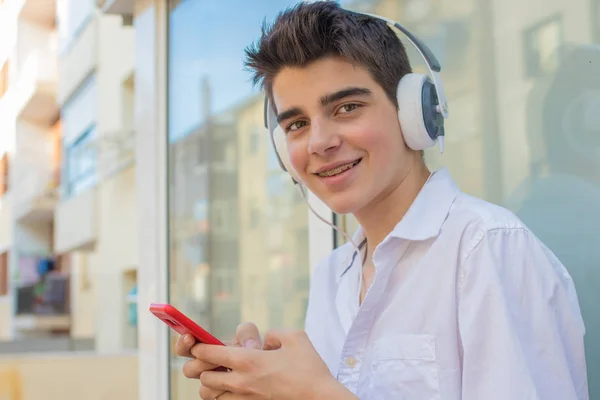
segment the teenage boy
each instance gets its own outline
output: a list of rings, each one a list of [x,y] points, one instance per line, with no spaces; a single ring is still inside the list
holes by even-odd
[[[584,328],[573,283],[562,264],[511,212],[460,192],[446,168],[430,173],[420,151],[408,147],[398,115],[397,83],[412,70],[404,47],[391,28],[379,19],[346,11],[334,2],[302,3],[280,14],[255,47],[247,49],[247,64],[254,72],[254,81],[263,85],[285,137],[287,155],[299,181],[338,214],[352,213],[361,224],[353,239],[362,246],[358,256],[349,243],[337,249],[316,268],[311,284],[305,331],[269,331],[262,342],[253,323],[239,326],[236,346],[197,345],[188,335],[179,339],[177,354],[194,358],[185,364],[184,376],[201,380],[201,399],[363,399],[564,400],[588,398],[583,342]],[[231,369],[227,372],[210,371],[218,365]]]

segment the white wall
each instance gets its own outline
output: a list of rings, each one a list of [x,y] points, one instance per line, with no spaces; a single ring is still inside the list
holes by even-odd
[[[54,249],[58,253],[68,252],[92,245],[95,241],[97,237],[97,211],[96,188],[90,188],[75,196],[61,202],[57,205],[55,215],[55,239]]]
[[[42,192],[51,178],[54,158],[54,140],[52,131],[24,121],[19,121],[17,127],[15,142],[15,156],[10,170],[11,176],[11,182],[18,183],[11,186],[11,190],[13,190],[13,201],[16,207],[22,201],[30,200],[33,196]]]
[[[67,146],[77,139],[90,125],[97,122],[99,109],[98,106],[98,80],[94,74],[88,78],[70,98],[68,102],[64,104],[61,113],[63,132],[62,131],[64,145]]]
[[[138,383],[140,399],[149,400],[163,400],[169,398],[168,337],[168,328],[149,313],[147,307],[151,301],[162,302],[167,301],[167,235],[166,212],[167,208],[166,161],[166,65],[167,51],[165,42],[167,35],[166,23],[167,17],[166,2],[155,0],[136,0],[136,13],[134,23],[137,35],[145,40],[136,42],[135,55],[135,75],[136,79],[135,96],[136,153],[138,192],[137,214],[139,242],[138,246],[139,258],[138,292],[139,338],[139,379]]]
[[[10,191],[0,199],[0,252],[11,247],[13,243],[12,226],[12,204]]]
[[[0,40],[0,64],[10,57],[12,53],[13,47],[16,42],[17,36],[17,23],[15,2],[5,1],[4,4],[0,5],[0,36],[3,40]]]
[[[70,45],[73,40],[76,40],[76,34],[81,31],[82,26],[94,11],[95,5],[95,0],[57,0],[57,16],[60,40],[60,47],[64,50]]]
[[[37,222],[34,224],[23,225],[19,224],[15,225],[14,236],[15,250],[24,255],[48,256],[52,254],[52,228],[51,224]]]
[[[62,51],[59,56],[59,72],[60,76],[57,95],[57,102],[61,105],[68,101],[73,94],[90,74],[96,69],[98,60],[98,47],[97,45],[99,32],[98,25],[98,17],[93,17],[85,26],[83,30],[66,51]]]
[[[105,15],[99,20],[100,32],[98,49],[99,53],[98,94],[99,103],[98,126],[99,135],[109,135],[123,130],[124,113],[126,109],[123,94],[123,83],[130,74],[134,66],[134,31],[132,27],[122,26],[121,17],[112,15]]]
[[[120,173],[102,182],[98,189],[98,215],[99,227],[96,247],[89,257],[95,296],[94,307],[96,348],[99,353],[111,353],[118,352],[127,347],[127,327],[125,323],[127,310],[125,299],[125,271],[137,268],[138,262],[138,251],[137,217],[136,210],[137,198],[135,176],[135,167],[130,167]]]
[[[42,57],[47,63],[52,62],[56,63],[57,37],[53,30],[36,25],[21,19],[18,21],[17,52],[17,62],[16,66],[18,70],[22,69],[29,55],[35,52],[42,53]],[[46,65],[46,68],[56,72],[55,65]]]

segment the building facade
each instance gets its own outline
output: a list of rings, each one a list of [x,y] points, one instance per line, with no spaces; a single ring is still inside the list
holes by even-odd
[[[0,255],[0,353],[41,351],[50,352],[73,350],[94,351],[98,354],[120,354],[137,349],[136,302],[138,258],[137,207],[134,125],[134,30],[130,20],[104,13],[95,1],[67,0],[47,1],[25,0],[6,0],[0,3],[0,67],[0,146],[1,158]]]

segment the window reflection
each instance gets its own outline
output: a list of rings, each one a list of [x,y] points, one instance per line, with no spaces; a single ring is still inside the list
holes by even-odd
[[[222,340],[233,339],[237,325],[245,320],[255,322],[262,331],[275,327],[303,327],[309,280],[307,208],[287,175],[280,170],[263,126],[263,95],[251,87],[249,73],[243,69],[243,49],[259,36],[261,20],[294,2],[288,1],[243,2],[230,0],[217,2],[170,1],[169,34],[169,167],[170,302]],[[181,373],[182,360],[172,357],[171,394],[173,399],[196,398],[199,382],[185,379]]]
[[[426,159],[431,168],[447,167],[463,191],[504,206],[515,212],[556,255],[569,271],[575,282],[587,331],[585,340],[591,399],[600,395],[600,315],[595,308],[600,301],[600,73],[599,1],[559,1],[547,8],[542,0],[517,4],[516,1],[472,0],[403,1],[383,0],[356,3],[353,7],[399,20],[420,37],[440,56],[442,74],[450,105],[450,118],[447,122],[446,151],[441,157],[436,149],[426,151]],[[351,216],[336,218],[350,234],[357,229],[357,221]],[[412,48],[409,52],[415,70],[423,72],[423,64]],[[585,23],[592,14],[592,29]],[[446,32],[440,42],[438,31]],[[344,238],[338,235],[338,243],[344,243]]]
[[[542,0],[519,3],[515,0],[356,0],[341,3],[349,8],[378,14],[399,20],[433,48],[443,65],[442,75],[450,104],[445,153],[441,157],[435,149],[425,152],[430,168],[447,167],[464,191],[512,209],[553,251],[574,277],[587,330],[586,345],[591,399],[600,394],[600,319],[593,306],[600,303],[600,114],[600,34],[599,0],[558,0],[549,5]],[[289,177],[281,172],[267,137],[262,135],[262,97],[251,88],[248,73],[242,69],[242,49],[259,36],[261,20],[271,20],[278,11],[296,1],[283,0],[244,2],[231,0],[203,1],[170,1],[169,37],[170,245],[171,301],[221,338],[231,337],[238,322],[252,319],[263,330],[273,326],[302,326],[309,282],[306,207],[290,183]],[[173,398],[196,398],[198,383],[185,380],[180,373],[180,360],[173,359]],[[417,73],[427,71],[413,48],[407,47]],[[348,232],[356,230],[356,221],[351,217],[337,219]]]

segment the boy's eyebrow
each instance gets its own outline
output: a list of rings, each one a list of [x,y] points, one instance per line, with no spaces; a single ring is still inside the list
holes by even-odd
[[[333,93],[327,94],[321,97],[320,101],[322,106],[326,106],[330,104],[338,101],[344,98],[354,96],[368,96],[372,94],[371,90],[367,88],[353,87],[343,89]]]
[[[277,122],[280,123],[283,121],[296,116],[302,114],[302,110],[298,107],[293,107],[277,115]]]
[[[368,96],[372,94],[371,90],[366,88],[354,87],[343,89],[336,92],[327,94],[321,97],[320,102],[323,107],[347,97],[356,96]],[[289,109],[284,111],[277,115],[277,122],[280,123],[283,121],[301,114],[304,112],[298,107],[293,107]]]

